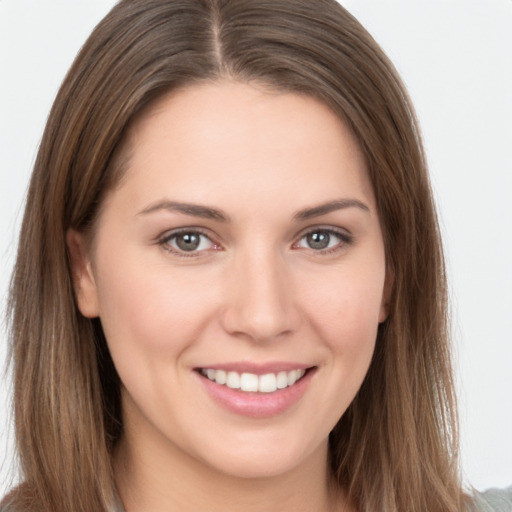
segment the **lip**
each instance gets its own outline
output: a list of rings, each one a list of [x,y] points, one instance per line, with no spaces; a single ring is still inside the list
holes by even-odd
[[[269,373],[279,373],[280,371],[305,370],[311,368],[315,365],[310,365],[298,363],[286,362],[278,362],[260,363],[245,361],[240,362],[235,362],[219,364],[207,364],[200,367],[196,367],[195,370],[200,370],[201,368],[218,370],[233,371],[240,373],[252,373],[258,375],[263,375]]]
[[[294,363],[276,363],[261,365],[253,363],[231,363],[233,364],[209,365],[202,368],[253,373],[259,375],[263,375],[267,373],[277,373],[281,371],[290,371],[296,369],[306,369],[306,374],[292,386],[270,393],[244,392],[232,389],[224,385],[220,385],[200,374],[199,369],[194,372],[208,394],[217,404],[235,414],[252,418],[267,418],[281,414],[298,402],[305,393],[317,368]]]

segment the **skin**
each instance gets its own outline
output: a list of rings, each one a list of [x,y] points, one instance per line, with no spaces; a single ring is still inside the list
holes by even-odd
[[[82,315],[100,318],[121,381],[125,431],[115,458],[117,484],[127,512],[142,510],[163,511],[174,505],[176,510],[319,511],[351,509],[344,496],[329,483],[327,436],[353,399],[366,374],[373,353],[378,324],[386,319],[389,290],[381,229],[363,155],[349,129],[325,106],[313,98],[241,83],[221,82],[191,86],[164,97],[132,127],[128,136],[129,160],[126,176],[104,202],[91,246],[82,234],[70,230],[67,237],[73,263],[77,299]],[[236,361],[266,362],[287,361],[315,368],[302,397],[287,410],[271,417],[255,418],[233,413],[217,403],[207,392],[196,369]],[[162,206],[167,200],[219,209],[228,220],[208,218]],[[201,229],[201,245],[194,251],[180,251],[173,229]],[[359,201],[327,212],[309,211],[309,218],[298,218],[297,212],[343,199]],[[307,232],[330,237],[328,250],[312,247]]]

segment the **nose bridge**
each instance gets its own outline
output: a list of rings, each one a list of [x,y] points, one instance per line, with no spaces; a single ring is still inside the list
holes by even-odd
[[[231,268],[228,281],[230,289],[227,294],[228,300],[224,321],[226,330],[233,334],[244,335],[254,340],[260,341],[271,340],[293,331],[297,327],[298,315],[292,297],[292,292],[289,272],[282,257],[278,252],[267,247],[242,253],[236,257]]]

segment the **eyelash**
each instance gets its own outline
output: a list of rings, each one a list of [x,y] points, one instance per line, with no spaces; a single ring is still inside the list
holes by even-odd
[[[333,247],[317,250],[310,248],[304,248],[311,250],[316,254],[325,255],[335,253],[353,244],[355,238],[345,230],[337,229],[330,227],[315,226],[314,228],[309,229],[301,234],[297,242],[292,245],[295,247],[304,239],[308,236],[317,233],[324,233],[330,236],[334,236],[341,241]]]
[[[320,227],[312,228],[302,233],[292,247],[296,249],[308,249],[312,251],[316,254],[325,255],[331,254],[341,250],[347,246],[351,245],[354,241],[352,235],[343,230],[339,230],[331,227]],[[197,257],[202,253],[212,249],[207,249],[199,251],[194,250],[190,252],[171,247],[170,242],[181,235],[198,235],[207,239],[213,246],[213,250],[220,250],[220,245],[213,240],[211,236],[199,228],[190,227],[182,229],[165,234],[157,240],[157,244],[165,250],[180,257]],[[341,241],[333,247],[316,250],[312,248],[306,248],[298,247],[298,244],[308,236],[317,233],[324,233],[330,236],[334,236]]]
[[[214,250],[219,250],[220,245],[215,242],[210,235],[199,228],[192,227],[181,229],[167,233],[158,239],[157,243],[165,250],[180,257],[197,257],[204,251],[192,251],[188,252],[184,250],[180,250],[171,246],[170,242],[181,235],[198,235],[209,240],[214,247]]]

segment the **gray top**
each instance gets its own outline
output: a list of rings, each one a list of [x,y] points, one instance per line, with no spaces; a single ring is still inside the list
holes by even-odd
[[[506,489],[491,489],[482,493],[475,493],[475,507],[478,512],[512,512],[512,486]]]
[[[512,486],[506,489],[491,489],[482,493],[475,492],[474,497],[475,512],[512,512]],[[15,512],[12,506],[10,506],[7,499],[0,507],[0,512]],[[122,505],[119,502],[112,512],[124,512]]]

